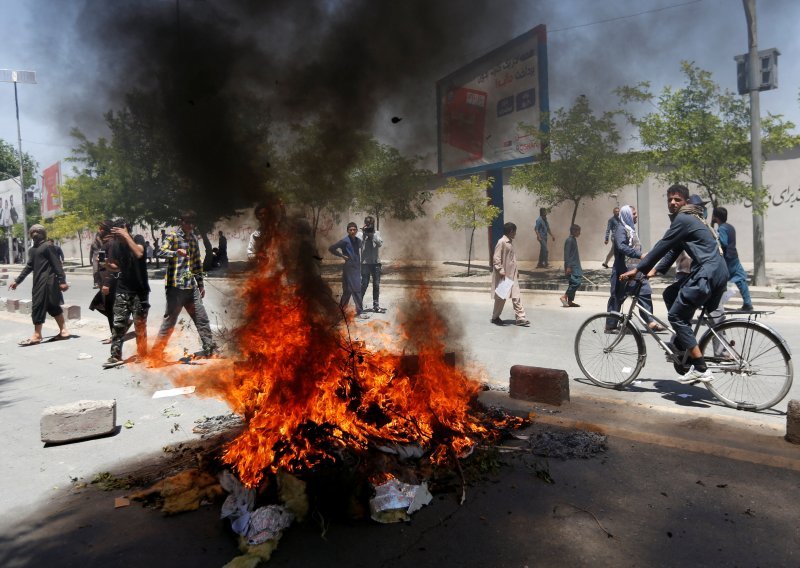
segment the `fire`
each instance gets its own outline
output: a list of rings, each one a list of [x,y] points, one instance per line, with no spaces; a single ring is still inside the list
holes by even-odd
[[[432,462],[440,462],[469,451],[478,441],[493,435],[487,421],[473,406],[480,385],[462,371],[445,363],[442,337],[446,337],[446,324],[436,311],[428,289],[422,285],[416,293],[414,311],[403,325],[401,345],[418,356],[417,372],[406,372],[402,353],[386,348],[375,348],[351,336],[351,325],[346,325],[330,290],[320,277],[311,248],[279,237],[267,246],[261,262],[240,289],[245,307],[237,338],[240,359],[231,369],[215,369],[214,388],[245,421],[245,430],[226,446],[222,460],[234,467],[245,486],[257,485],[267,471],[306,472],[322,464],[334,462],[342,451],[366,451],[369,447],[415,444],[421,447]],[[368,342],[373,334],[381,334],[378,321],[360,328]]]

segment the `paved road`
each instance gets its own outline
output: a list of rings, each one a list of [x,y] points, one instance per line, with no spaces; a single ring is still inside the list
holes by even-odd
[[[197,439],[191,432],[195,418],[227,412],[223,402],[193,397],[151,399],[153,391],[171,386],[166,373],[129,366],[105,371],[99,366],[109,352],[99,341],[108,335],[105,319],[85,310],[81,322],[72,323],[73,340],[19,349],[15,342],[31,333],[30,316],[0,312],[0,438],[4,443],[3,474],[0,478],[0,533],[32,557],[59,558],[68,549],[74,561],[63,565],[84,565],[80,546],[91,546],[99,557],[115,563],[127,557],[129,565],[153,565],[154,560],[143,560],[149,544],[159,542],[166,555],[199,554],[197,540],[227,560],[234,552],[229,532],[207,512],[179,524],[158,524],[140,508],[111,511],[111,495],[78,493],[66,505],[63,498],[74,482],[89,481],[97,472],[112,471],[118,475],[146,457],[157,462],[163,445]],[[530,482],[531,471],[512,469],[500,492],[488,487],[467,508],[445,507],[459,531],[476,531],[466,540],[490,544],[480,537],[489,518],[492,542],[504,535],[490,556],[503,560],[496,565],[518,566],[537,558],[550,558],[555,565],[569,553],[574,563],[587,563],[590,557],[547,544],[556,533],[560,543],[583,542],[589,535],[563,530],[563,519],[546,513],[565,503],[589,503],[605,519],[616,519],[615,533],[629,536],[646,529],[648,546],[639,550],[631,537],[612,551],[601,531],[591,554],[601,549],[608,564],[654,551],[688,562],[701,549],[704,535],[727,544],[724,559],[738,558],[735,542],[747,540],[753,528],[741,527],[739,536],[731,537],[728,519],[720,515],[721,493],[706,488],[734,484],[738,501],[727,503],[737,518],[760,523],[759,542],[751,542],[749,562],[793,563],[779,544],[797,537],[790,511],[780,508],[797,483],[797,473],[692,454],[690,469],[683,451],[643,444],[639,442],[616,442],[614,461],[552,466],[561,490],[548,496]],[[495,387],[507,387],[509,366],[523,364],[567,369],[574,398],[606,397],[636,405],[655,415],[711,416],[769,425],[771,439],[784,423],[785,402],[773,413],[742,413],[718,405],[703,388],[680,386],[674,379],[674,371],[652,350],[640,382],[624,393],[583,384],[571,350],[576,329],[588,315],[605,308],[604,296],[581,295],[581,309],[561,309],[555,293],[529,292],[523,298],[533,324],[530,328],[496,327],[488,323],[491,303],[487,292],[435,290],[438,306],[452,321],[452,345]],[[349,541],[338,532],[335,551],[322,548],[342,559],[365,554],[398,559],[385,565],[442,565],[441,554],[481,556],[479,550],[461,550],[453,531],[438,531],[444,510],[436,506],[421,514],[415,528],[399,529],[355,528]],[[39,419],[43,407],[77,400],[110,398],[118,400],[118,425],[130,420],[134,426],[108,438],[44,448],[39,439]],[[230,326],[237,301],[232,293],[236,281],[209,279],[207,304],[217,327]],[[284,566],[303,557],[303,551],[316,550],[320,542],[312,526],[281,544]],[[784,334],[792,347],[800,345],[798,308],[778,308],[769,321]],[[401,313],[409,288],[386,286],[383,292],[390,312],[372,319],[391,321]],[[86,306],[93,293],[89,276],[73,275],[67,301]],[[154,336],[165,302],[155,281],[149,331]],[[187,329],[171,342],[175,353],[198,348],[196,334]],[[364,530],[388,538],[384,549],[364,550]],[[589,518],[579,528],[597,537],[596,527]],[[29,282],[15,292],[2,294],[29,298]],[[664,461],[652,475],[637,474],[659,460]],[[709,556],[697,556],[701,564],[716,564],[712,549]],[[411,556],[428,548],[438,552],[425,559]],[[664,549],[674,534],[688,540]],[[118,522],[130,523],[131,530],[113,531]],[[317,557],[305,565],[329,565]],[[370,326],[361,326],[358,333],[367,336]],[[126,354],[134,352],[133,342],[127,342]],[[621,480],[610,487],[601,479]],[[529,534],[526,523],[541,528]],[[698,532],[690,526],[714,527]],[[220,565],[218,560],[194,565]],[[52,320],[45,331],[56,332]],[[791,396],[799,398],[796,386]]]

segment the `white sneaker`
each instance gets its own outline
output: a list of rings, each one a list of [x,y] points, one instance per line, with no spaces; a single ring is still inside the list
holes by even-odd
[[[682,384],[692,384],[698,382],[707,383],[713,381],[714,377],[712,373],[708,368],[706,371],[701,372],[692,365],[687,373],[677,380]]]

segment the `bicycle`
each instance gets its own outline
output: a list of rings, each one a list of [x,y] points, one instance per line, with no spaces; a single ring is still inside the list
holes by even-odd
[[[757,411],[772,407],[785,398],[793,382],[793,363],[788,345],[778,332],[757,319],[773,312],[767,311],[733,312],[734,318],[712,317],[703,308],[695,323],[693,332],[696,338],[701,326],[707,326],[698,343],[708,367],[715,375],[714,381],[704,384],[712,394],[725,405],[741,410]],[[647,355],[642,330],[633,322],[638,321],[664,351],[667,359],[679,374],[687,373],[690,364],[688,352],[679,351],[671,341],[664,341],[655,330],[650,329],[636,308],[644,312],[674,335],[672,328],[647,310],[638,300],[644,279],[638,279],[631,294],[625,300],[631,299],[628,309],[621,307],[619,312],[609,312],[593,315],[583,323],[576,334],[574,349],[578,364],[585,377],[600,387],[622,390],[636,379],[645,364]]]

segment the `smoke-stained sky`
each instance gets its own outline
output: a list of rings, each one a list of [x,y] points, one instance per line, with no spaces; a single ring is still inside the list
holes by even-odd
[[[680,61],[686,59],[712,71],[717,82],[735,90],[734,55],[746,52],[746,24],[741,0],[552,0],[528,1],[384,0],[270,1],[154,0],[106,1],[0,0],[5,30],[0,49],[0,68],[36,69],[39,85],[19,85],[24,148],[44,166],[70,155],[69,129],[76,126],[93,135],[102,135],[102,113],[118,105],[122,93],[158,80],[167,83],[178,109],[183,102],[189,110],[175,118],[189,121],[196,116],[212,116],[213,104],[225,105],[232,88],[262,93],[282,118],[296,118],[317,110],[331,111],[349,126],[367,126],[383,140],[414,153],[433,157],[435,143],[434,81],[540,23],[547,24],[551,108],[566,106],[579,94],[587,94],[595,107],[610,107],[616,102],[610,92],[617,86],[649,79],[655,88],[681,84]],[[758,0],[759,48],[777,47],[780,51],[780,90],[761,93],[762,112],[781,113],[799,123],[800,43],[794,28],[800,19],[800,3],[790,0]],[[13,91],[11,84],[0,84],[0,139],[16,142]],[[225,108],[218,109],[218,121],[185,131],[186,137],[225,137]],[[389,120],[395,115],[404,119],[396,125]]]

